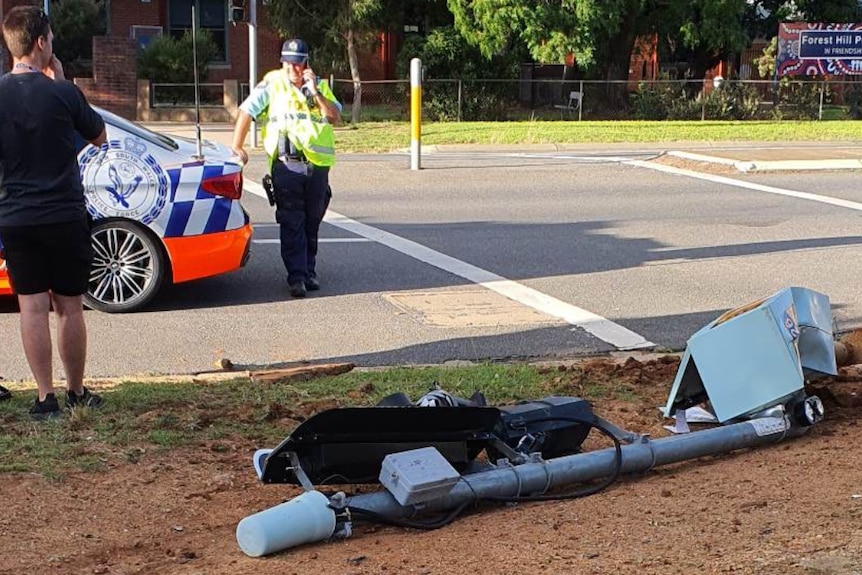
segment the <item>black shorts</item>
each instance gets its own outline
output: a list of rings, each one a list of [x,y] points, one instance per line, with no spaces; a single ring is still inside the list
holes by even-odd
[[[88,218],[77,221],[42,225],[0,227],[0,235],[12,289],[19,295],[30,295],[51,291],[59,295],[70,296],[83,295],[87,290],[93,254],[90,232],[90,222]]]

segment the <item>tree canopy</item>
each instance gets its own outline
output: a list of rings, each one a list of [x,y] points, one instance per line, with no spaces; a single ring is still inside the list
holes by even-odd
[[[563,62],[569,54],[573,54],[578,66],[597,77],[609,80],[627,79],[629,59],[636,37],[656,35],[671,46],[673,51],[688,52],[694,69],[692,74],[701,74],[719,60],[746,47],[754,37],[774,37],[779,22],[791,19],[804,19],[817,22],[846,22],[861,18],[859,0],[518,0],[447,0],[459,32],[487,58],[503,53],[519,42],[525,46],[533,58],[540,62]]]
[[[60,2],[54,0],[50,6],[50,14],[51,26],[55,36],[54,45],[54,51],[66,67],[66,73],[70,76],[78,76],[82,71],[82,61],[92,59],[92,37],[104,34],[106,30],[106,22],[104,2],[100,0],[64,0]]]

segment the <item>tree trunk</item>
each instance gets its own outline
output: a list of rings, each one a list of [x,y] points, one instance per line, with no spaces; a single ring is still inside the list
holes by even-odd
[[[632,53],[636,42],[638,20],[643,11],[636,5],[632,5],[626,14],[616,35],[608,40],[606,52],[607,56],[604,76],[604,80],[615,82],[607,84],[606,91],[609,103],[615,111],[622,111],[627,106],[627,84]]]
[[[351,113],[351,123],[356,126],[359,122],[361,105],[361,98],[362,88],[358,57],[355,43],[353,27],[347,29],[347,45],[348,57],[354,91],[353,98],[353,103]]]

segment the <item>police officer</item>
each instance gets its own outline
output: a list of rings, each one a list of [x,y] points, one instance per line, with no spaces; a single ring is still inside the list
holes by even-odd
[[[309,64],[309,49],[307,43],[299,38],[284,42],[281,53],[282,68],[269,72],[241,105],[235,127],[233,141],[234,152],[246,163],[248,156],[244,146],[252,118],[263,120],[263,145],[268,157],[276,205],[276,219],[280,226],[281,255],[288,274],[289,291],[293,297],[302,298],[310,291],[321,289],[315,271],[319,228],[329,200],[329,170],[335,160],[333,125],[339,121],[342,107],[326,82],[318,79]]]

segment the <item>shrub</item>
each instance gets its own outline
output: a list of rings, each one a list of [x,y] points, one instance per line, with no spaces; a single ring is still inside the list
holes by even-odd
[[[191,83],[194,78],[194,63],[192,37],[190,32],[186,32],[179,40],[169,36],[162,36],[154,39],[146,49],[141,50],[138,56],[138,77],[158,83]],[[210,35],[207,31],[199,31],[197,38],[197,50],[198,76],[201,81],[206,81],[208,64],[216,57],[218,50]]]
[[[91,65],[93,37],[103,35],[106,30],[106,20],[103,0],[64,0],[60,2],[55,0],[51,3],[50,12],[51,27],[54,34],[54,52],[63,63],[66,76],[70,78],[88,76],[92,74]]]
[[[684,85],[666,82],[649,84],[641,82],[636,93],[632,95],[632,110],[635,118],[645,120],[695,120],[703,118],[718,120],[738,120],[753,119],[759,116],[759,94],[755,87],[737,82],[728,81],[719,89],[715,89],[705,94],[701,91],[695,98],[689,97]]]
[[[821,94],[821,89],[825,90],[823,97],[823,104],[832,103],[832,92],[828,84],[824,85],[818,82],[808,82],[792,81],[787,77],[782,77],[778,84],[777,97],[777,119],[804,119],[815,120],[819,118]]]
[[[516,50],[490,60],[485,59],[476,47],[470,46],[464,38],[450,25],[433,30],[425,39],[417,36],[407,38],[399,53],[397,67],[400,77],[408,77],[410,59],[417,57],[421,59],[425,72],[426,79],[461,79],[464,90],[461,101],[461,120],[507,120],[507,111],[517,106],[517,102],[510,95],[511,86],[504,82],[493,84],[478,81],[484,79],[518,78],[520,55]],[[429,120],[436,121],[456,120],[458,113],[457,82],[427,82],[423,91],[423,112]],[[401,86],[402,91],[410,88]]]

